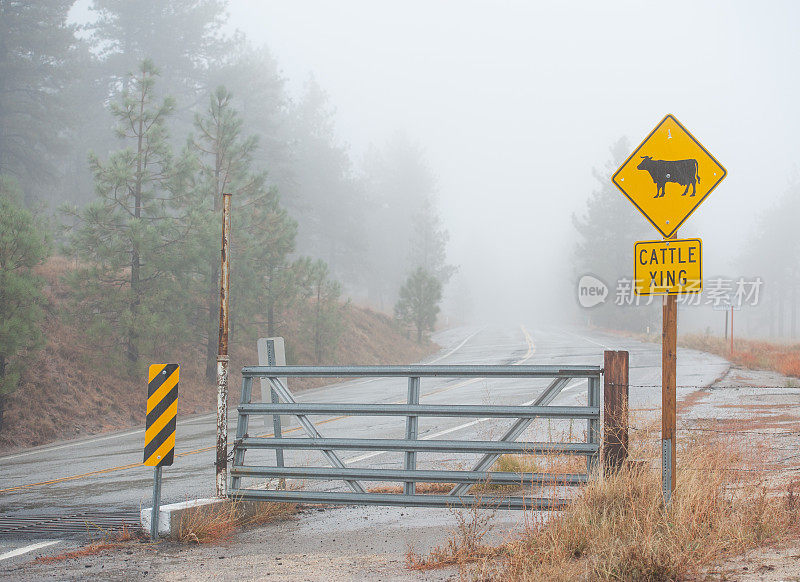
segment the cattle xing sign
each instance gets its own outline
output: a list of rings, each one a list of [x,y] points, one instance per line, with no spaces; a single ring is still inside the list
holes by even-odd
[[[700,239],[672,239],[661,241],[641,241],[634,244],[634,291],[639,295],[654,295],[694,293],[702,292],[702,244]]]
[[[665,238],[669,238],[678,228],[708,196],[726,175],[726,169],[669,113],[628,158],[612,177],[612,181]]]

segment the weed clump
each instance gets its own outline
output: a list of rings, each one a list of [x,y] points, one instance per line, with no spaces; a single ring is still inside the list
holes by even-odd
[[[181,516],[177,538],[179,542],[201,544],[222,542],[230,539],[236,530],[242,527],[251,526],[266,523],[294,515],[298,510],[298,504],[289,503],[257,502],[244,502],[234,499],[205,506],[199,506],[184,512]]]
[[[638,442],[632,442],[636,457],[651,462],[634,461],[614,474],[592,479],[564,511],[531,513],[524,530],[509,541],[498,545],[485,544],[486,528],[465,529],[462,523],[448,542],[422,558],[410,552],[406,561],[411,569],[423,569],[457,564],[476,579],[490,581],[540,580],[643,581],[654,582],[679,580],[698,575],[718,560],[798,533],[797,519],[800,515],[794,485],[786,486],[769,480],[770,472],[762,465],[761,471],[746,457],[747,451],[733,442],[703,433],[683,441],[677,475],[677,487],[671,503],[665,506],[662,496],[657,434],[639,434]]]

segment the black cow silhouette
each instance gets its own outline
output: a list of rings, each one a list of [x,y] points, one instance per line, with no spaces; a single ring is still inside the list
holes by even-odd
[[[650,156],[642,156],[642,160],[637,167],[637,169],[647,171],[650,175],[657,188],[657,192],[654,198],[664,197],[665,193],[665,185],[669,182],[676,183],[687,187],[681,196],[688,194],[689,186],[693,187],[691,197],[695,196],[696,190],[696,183],[701,181],[698,172],[698,162],[694,159],[688,159],[672,161],[660,160],[655,160]]]

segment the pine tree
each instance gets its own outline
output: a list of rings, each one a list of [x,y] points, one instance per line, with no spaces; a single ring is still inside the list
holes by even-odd
[[[628,304],[633,292],[625,292],[623,305],[615,305],[618,281],[633,279],[633,248],[635,241],[653,238],[653,232],[646,221],[612,183],[610,178],[631,152],[628,140],[622,137],[610,147],[611,158],[606,162],[603,172],[593,169],[593,174],[599,185],[588,198],[583,216],[573,215],[573,224],[580,237],[576,244],[573,256],[575,282],[583,275],[589,274],[599,277],[609,288],[609,296],[604,304],[593,307],[590,313],[592,321],[596,324],[640,331],[647,325],[654,325],[659,317],[654,306]]]
[[[455,266],[447,264],[446,246],[449,239],[449,232],[441,226],[440,219],[435,209],[431,198],[427,198],[423,203],[421,208],[414,215],[414,229],[410,247],[410,263],[412,268],[420,267],[437,278],[444,287],[458,270]]]
[[[439,311],[439,303],[442,297],[442,285],[436,277],[421,267],[419,267],[409,275],[399,292],[399,299],[394,309],[396,318],[407,325],[412,325],[416,328],[417,336],[417,342],[421,344],[425,331],[433,331]]]
[[[53,184],[58,175],[57,159],[66,152],[65,129],[73,124],[67,89],[76,82],[78,60],[86,55],[85,48],[74,36],[76,26],[67,24],[67,16],[74,0],[42,0],[35,2],[0,0],[0,173],[15,177],[24,187],[26,196],[31,196],[34,185]]]
[[[17,388],[25,353],[39,345],[41,340],[41,333],[38,323],[42,316],[41,305],[43,301],[41,293],[43,281],[32,273],[32,269],[43,262],[47,256],[49,247],[45,229],[21,203],[21,195],[13,179],[0,175],[0,430],[2,430],[6,397]]]
[[[312,79],[307,83],[305,92],[292,111],[293,157],[295,170],[291,182],[283,186],[282,192],[290,212],[299,220],[298,249],[300,253],[324,260],[335,275],[356,282],[363,274],[363,258],[365,250],[365,232],[363,212],[363,194],[354,176],[346,147],[338,142],[335,131],[333,111],[329,104],[327,93]]]
[[[330,279],[328,266],[321,260],[312,261],[308,258],[298,262],[296,266],[304,282],[305,296],[308,306],[305,312],[305,321],[314,349],[314,361],[318,364],[335,348],[342,330],[341,306],[339,300],[341,293],[341,285],[336,281]]]
[[[195,117],[196,136],[190,137],[188,148],[198,161],[198,176],[193,188],[187,189],[187,198],[181,202],[187,211],[192,213],[198,226],[190,233],[188,242],[197,259],[194,263],[193,282],[199,287],[192,295],[202,299],[195,305],[196,313],[194,317],[203,333],[206,346],[206,377],[213,380],[216,375],[216,362],[218,343],[219,284],[222,193],[232,193],[236,211],[232,210],[235,221],[232,236],[233,244],[239,249],[242,245],[236,233],[243,222],[239,210],[260,194],[264,186],[264,177],[250,175],[251,155],[258,145],[255,137],[242,137],[242,120],[231,104],[232,94],[220,85],[210,96],[208,107],[204,113]],[[238,281],[232,288],[237,293],[231,303],[241,303]]]
[[[142,60],[157,59],[163,72],[166,91],[180,100],[181,106],[190,109],[196,105],[205,91],[210,67],[219,61],[228,47],[220,31],[227,17],[224,0],[136,0],[94,0],[91,8],[99,15],[92,28],[95,48],[103,62],[112,95],[127,90],[128,78],[120,76],[121,72],[133,70]]]
[[[276,189],[267,185],[267,173],[253,170],[253,158],[258,147],[258,140],[253,136],[243,136],[243,120],[233,106],[233,96],[225,87],[218,87],[211,96],[208,109],[195,120],[197,135],[190,140],[190,148],[198,159],[199,175],[194,188],[188,189],[188,197],[182,203],[195,217],[199,225],[190,236],[189,244],[198,258],[192,284],[198,288],[193,296],[206,298],[196,304],[195,320],[202,321],[206,346],[206,374],[209,379],[215,378],[218,321],[219,287],[219,249],[221,226],[221,202],[223,193],[232,193],[232,231],[231,320],[237,330],[253,330],[266,310],[268,333],[274,334],[277,320],[288,295],[296,295],[287,257],[293,251],[297,225],[281,205]]]
[[[266,317],[266,331],[269,338],[278,335],[288,312],[300,295],[300,268],[289,262],[289,256],[294,251],[297,228],[297,222],[289,216],[287,210],[281,206],[276,192],[272,189],[271,196],[253,207],[248,226],[248,239],[251,243],[250,258],[253,270],[262,276],[257,295],[261,309]]]
[[[364,175],[365,187],[368,193],[368,238],[370,242],[367,260],[369,266],[367,284],[372,299],[382,308],[387,302],[393,303],[397,296],[397,291],[403,283],[403,274],[419,267],[432,269],[445,283],[452,274],[452,267],[447,266],[443,256],[447,233],[439,225],[434,209],[436,181],[426,162],[421,148],[410,142],[405,136],[397,134],[382,148],[372,148],[365,158]]]
[[[131,78],[128,91],[120,102],[112,105],[112,113],[119,122],[117,134],[129,147],[111,154],[105,162],[93,154],[90,158],[97,199],[82,210],[66,210],[77,220],[70,237],[71,248],[88,266],[74,274],[71,282],[76,291],[79,315],[91,322],[88,328],[97,340],[123,350],[131,372],[135,369],[141,355],[156,353],[180,335],[183,327],[178,276],[185,267],[180,248],[192,224],[177,217],[175,210],[175,190],[181,182],[176,175],[165,122],[175,107],[171,97],[157,102],[154,84],[159,73],[151,61],[145,60]]]
[[[253,152],[253,166],[256,171],[268,171],[270,182],[278,186],[280,192],[290,192],[298,174],[303,172],[304,168],[294,166],[291,148],[298,138],[292,132],[289,114],[289,100],[285,92],[285,81],[280,72],[278,63],[265,46],[255,49],[243,39],[237,38],[226,57],[225,62],[209,71],[211,80],[209,87],[225,86],[235,97],[236,108],[243,121],[248,133],[258,137],[258,149]]]
[[[796,235],[796,218],[800,210],[800,179],[796,175],[791,178],[787,189],[773,205],[762,211],[754,225],[745,249],[739,261],[745,272],[753,277],[758,277],[766,283],[759,292],[759,305],[749,305],[742,313],[748,323],[748,330],[753,329],[753,333],[768,334],[772,337],[785,337],[796,338],[798,333],[798,307],[800,303],[797,290],[800,283],[800,241]],[[780,260],[764,260],[765,257],[780,257]]]

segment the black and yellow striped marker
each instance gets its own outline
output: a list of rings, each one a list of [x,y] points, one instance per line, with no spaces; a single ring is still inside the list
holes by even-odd
[[[156,467],[169,466],[173,464],[175,443],[179,370],[179,364],[154,364],[149,367],[149,372],[144,458],[144,465]]]

